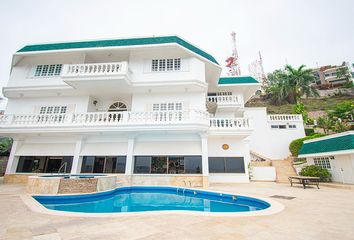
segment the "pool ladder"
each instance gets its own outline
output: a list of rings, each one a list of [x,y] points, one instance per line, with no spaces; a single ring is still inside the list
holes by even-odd
[[[183,180],[185,187],[187,187],[187,183],[189,183],[189,187],[192,187],[192,182],[190,181]]]
[[[62,173],[66,173],[67,167],[67,162],[64,162],[60,167],[58,170],[58,175],[63,167],[64,168],[64,172]]]

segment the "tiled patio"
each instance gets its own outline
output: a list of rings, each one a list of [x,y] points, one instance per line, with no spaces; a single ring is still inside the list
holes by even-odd
[[[354,190],[323,187],[321,189],[311,188],[304,190],[300,186],[291,188],[286,184],[264,183],[253,183],[249,184],[215,185],[210,188],[216,190],[269,197],[273,195],[280,195],[296,197],[292,200],[276,199],[285,206],[285,210],[275,215],[255,217],[221,217],[178,215],[145,216],[110,218],[91,218],[55,216],[31,212],[22,201],[19,195],[24,193],[24,187],[20,185],[8,185],[0,184],[0,239],[70,239],[74,240],[85,239],[198,239],[283,239],[322,239],[354,239]]]

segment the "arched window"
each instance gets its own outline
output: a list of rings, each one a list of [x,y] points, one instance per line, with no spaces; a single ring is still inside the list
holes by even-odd
[[[127,111],[127,107],[124,103],[120,102],[116,102],[111,105],[110,106],[108,110],[110,112],[116,112]]]

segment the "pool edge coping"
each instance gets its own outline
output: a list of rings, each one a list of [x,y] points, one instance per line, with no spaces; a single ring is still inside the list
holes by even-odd
[[[19,196],[25,204],[31,211],[39,213],[59,216],[72,217],[86,217],[111,218],[122,217],[145,216],[163,215],[172,214],[180,215],[199,216],[204,216],[227,217],[245,217],[266,216],[275,214],[280,212],[285,209],[284,205],[272,199],[266,197],[262,197],[254,195],[235,193],[220,191],[209,190],[194,188],[186,188],[186,189],[217,193],[226,194],[249,197],[258,199],[266,202],[271,205],[266,209],[256,211],[244,212],[209,212],[181,210],[169,210],[153,211],[131,212],[103,213],[90,213],[74,212],[54,210],[49,209],[44,206],[32,197],[40,195],[38,194],[23,194]],[[176,187],[167,185],[163,186],[153,186],[143,185],[141,186],[150,187]],[[70,195],[79,195],[77,194],[67,194]],[[137,185],[136,187],[140,187],[141,185]]]

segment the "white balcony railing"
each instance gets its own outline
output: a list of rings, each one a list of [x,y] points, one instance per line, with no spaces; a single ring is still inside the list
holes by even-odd
[[[123,74],[127,74],[128,72],[128,63],[126,62],[113,62],[109,63],[103,63],[81,64],[66,64],[63,66],[63,70],[61,74],[61,77],[82,77],[107,76],[111,76]]]
[[[64,126],[75,126],[114,125],[137,124],[135,125],[144,124],[162,124],[185,123],[203,123],[208,124],[208,113],[204,111],[194,110],[189,111],[168,111],[136,112],[92,112],[86,113],[64,114],[26,114],[4,115],[0,116],[0,128],[9,127],[41,127]]]
[[[190,124],[201,124],[207,126],[209,125],[211,130],[246,130],[251,128],[249,120],[245,118],[210,118],[208,113],[206,111],[194,110],[187,111],[162,111],[140,112],[132,112],[128,111],[122,112],[95,112],[66,114],[24,114],[2,115],[0,117],[0,129],[21,128],[26,128],[30,127],[35,128],[58,127],[78,127],[83,126],[87,127],[94,126],[126,126],[157,125]]]
[[[234,105],[243,104],[243,101],[241,96],[233,95],[227,95],[223,96],[209,96],[207,97],[207,101],[212,102],[214,102],[220,105],[224,104],[227,105]]]
[[[273,114],[266,117],[268,117],[268,121],[303,121],[302,116],[303,115],[297,114]]]
[[[240,130],[247,130],[251,129],[251,125],[249,119],[245,118],[211,118],[210,121],[210,128],[213,129],[218,129],[223,130],[228,129],[235,130],[239,129]]]

